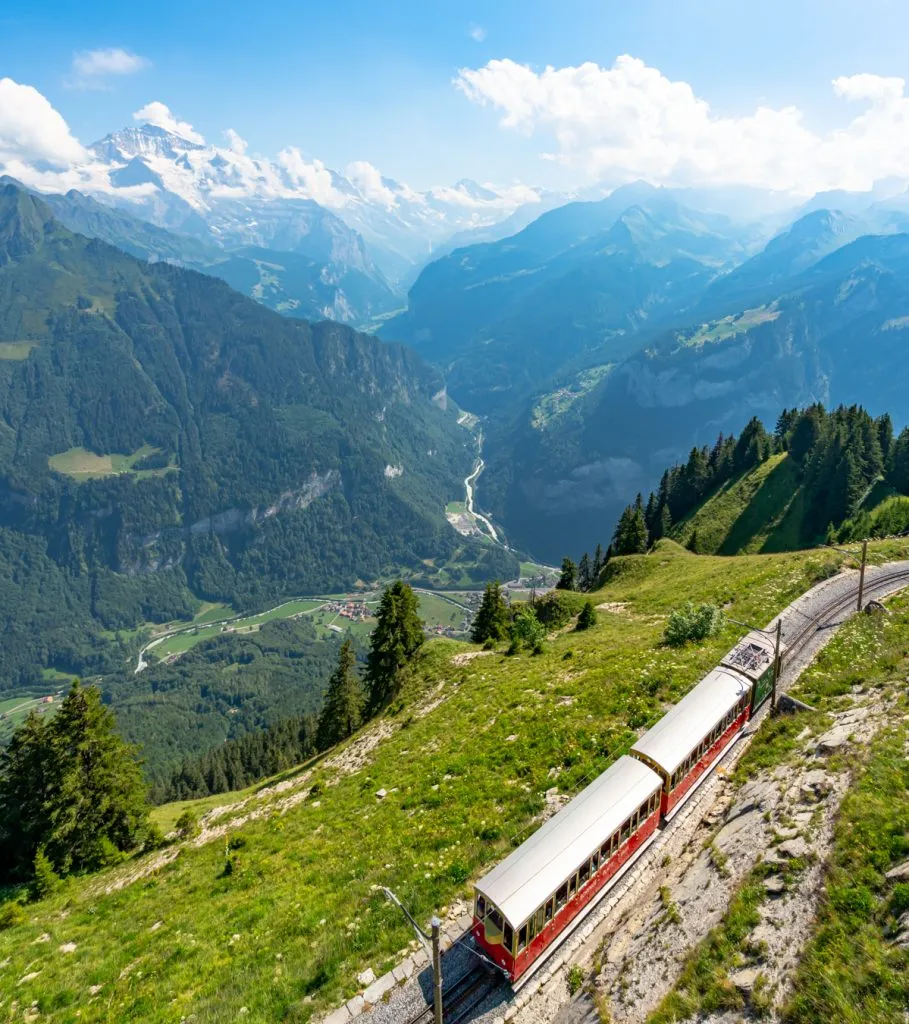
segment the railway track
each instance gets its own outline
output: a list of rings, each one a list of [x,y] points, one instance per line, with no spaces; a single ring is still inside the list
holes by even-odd
[[[470,1014],[488,998],[496,988],[503,984],[502,976],[483,964],[477,964],[445,989],[442,994],[444,1024],[460,1024],[468,1019]],[[430,1004],[408,1019],[404,1024],[431,1024],[434,1018],[434,1003]]]
[[[477,964],[443,991],[443,1024],[463,1024],[470,1019],[472,1013],[486,1001],[498,987],[505,985],[501,976],[484,964]],[[787,647],[783,667],[792,662],[793,657],[801,653],[819,632],[840,624],[838,616],[855,607],[858,594],[858,583],[847,592],[839,594],[821,607],[820,611],[813,615],[794,609],[795,613],[804,617],[805,623],[794,632],[783,624],[782,637]],[[882,572],[866,578],[864,592],[866,600],[874,599],[883,591],[892,592],[892,584],[899,583],[909,584],[909,566]],[[404,1024],[432,1024],[434,1007],[432,1002],[407,1020]],[[536,973],[562,946],[559,941],[531,972]]]
[[[807,622],[800,631],[790,638],[784,626],[782,635],[787,646],[786,661],[790,661],[793,655],[800,652],[819,631],[832,625],[829,619],[850,608],[856,603],[858,592],[857,584],[850,592],[831,601],[818,616],[806,616]],[[905,581],[909,584],[909,568],[901,568],[882,573],[865,580],[864,596],[870,599],[875,592],[895,582]]]

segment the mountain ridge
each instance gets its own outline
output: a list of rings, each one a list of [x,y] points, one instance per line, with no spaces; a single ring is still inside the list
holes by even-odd
[[[5,604],[6,637],[0,647],[7,685],[45,665],[78,672],[110,648],[101,631],[184,616],[194,595],[249,608],[283,594],[327,592],[402,569],[428,579],[457,556],[481,576],[513,569],[514,557],[461,538],[444,519],[445,501],[460,499],[472,459],[470,437],[445,395],[442,378],[404,346],[388,345],[333,322],[311,324],[273,314],[216,279],[162,262],[146,265],[104,243],[67,232],[40,201],[8,184],[0,191],[0,435],[0,584],[13,580],[12,566],[27,548],[34,569],[19,585],[20,599]],[[58,592],[59,623],[22,643],[21,628],[41,615],[37,584],[41,573]],[[211,530],[211,518],[233,509],[242,522],[226,535]],[[280,504],[282,494],[299,492],[279,513],[256,523],[253,509]],[[305,503],[300,500],[315,472],[322,483]],[[184,529],[208,518],[210,529]]]

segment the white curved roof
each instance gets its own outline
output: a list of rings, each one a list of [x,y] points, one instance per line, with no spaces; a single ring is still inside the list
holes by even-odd
[[[631,751],[640,753],[671,775],[686,758],[738,702],[745,694],[750,694],[751,684],[739,674],[721,666],[712,671],[691,691],[632,746]]]
[[[627,756],[623,756],[545,823],[536,832],[476,884],[476,889],[498,907],[512,927],[518,927],[549,898],[585,859],[590,857],[661,784],[661,778],[645,764]]]

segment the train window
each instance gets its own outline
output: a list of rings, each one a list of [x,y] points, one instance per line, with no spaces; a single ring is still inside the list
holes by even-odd
[[[568,884],[567,882],[557,890],[555,898],[555,904],[557,910],[564,906],[568,898]]]
[[[601,848],[601,860],[604,864],[608,860],[611,854],[611,839],[605,842]]]
[[[476,915],[478,919],[482,919],[485,915],[486,909],[486,905],[485,898],[481,895],[478,894],[476,904]]]
[[[631,819],[627,819],[622,827],[621,834],[621,841],[624,842],[628,839],[631,833]]]
[[[553,919],[555,899],[551,898],[552,899],[548,900],[545,906],[545,922],[549,922]]]
[[[578,885],[578,877],[576,873],[569,881],[569,896],[572,896],[576,893]]]
[[[545,908],[541,908],[537,912],[535,922],[534,934],[538,934],[542,931],[544,924],[544,920]],[[550,916],[551,918],[551,911]]]
[[[518,939],[517,950],[520,951],[526,947],[528,939],[528,924],[524,924],[520,929],[518,935]]]
[[[590,865],[589,861],[585,861],[582,865],[579,871],[579,886],[583,886],[590,876]]]
[[[503,944],[504,948],[513,953],[513,947],[514,935],[512,927],[506,921],[503,931]]]
[[[591,859],[591,868],[592,872],[596,872],[598,870],[600,863],[600,852],[596,851],[593,855]]]

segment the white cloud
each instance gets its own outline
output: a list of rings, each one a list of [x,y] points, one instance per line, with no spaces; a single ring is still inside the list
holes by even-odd
[[[379,204],[389,209],[393,208],[397,203],[396,193],[384,184],[380,171],[367,161],[356,161],[347,165],[345,172],[346,177],[355,184],[366,199]]]
[[[474,41],[479,43],[484,41],[487,35],[487,31],[485,27],[477,24],[471,24],[469,31],[469,35]]]
[[[152,101],[133,113],[133,120],[142,123],[150,123],[197,144],[204,144],[205,140],[202,135],[195,131],[192,125],[175,117],[168,107],[160,101]]]
[[[76,52],[72,57],[72,77],[65,83],[71,88],[89,89],[106,88],[106,80],[111,76],[121,76],[135,73],[150,66],[150,62],[145,58],[121,48],[108,48]]]
[[[56,168],[88,160],[88,153],[71,133],[65,120],[43,95],[31,86],[20,84],[9,78],[1,78],[0,83],[0,164],[44,162]]]
[[[843,99],[866,104],[865,111],[831,132],[819,134],[806,127],[801,111],[792,105],[778,109],[762,106],[740,117],[719,116],[683,81],[673,81],[643,62],[625,54],[608,69],[593,63],[538,71],[507,59],[490,61],[482,68],[460,70],[455,85],[473,102],[500,110],[502,126],[529,136],[538,133],[548,136],[556,145],[542,156],[581,170],[592,179],[613,183],[638,178],[665,184],[734,183],[807,193],[830,188],[866,189],[885,176],[909,177],[909,104],[903,79],[864,74],[834,80],[834,93]]]
[[[325,206],[337,208],[346,205],[347,197],[337,190],[333,183],[331,171],[318,159],[311,162],[306,161],[297,147],[290,146],[279,152],[277,160],[291,185],[305,193],[306,196]]]
[[[248,143],[232,128],[229,128],[223,133],[228,143],[228,147],[231,151],[240,156],[244,156],[248,147]]]

